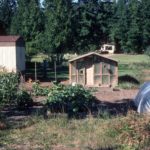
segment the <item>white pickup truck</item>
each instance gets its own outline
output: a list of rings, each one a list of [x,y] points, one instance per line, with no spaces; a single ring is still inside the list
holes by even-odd
[[[111,44],[103,44],[101,47],[100,52],[103,52],[101,53],[105,52],[111,54],[113,54],[115,51],[115,46]]]

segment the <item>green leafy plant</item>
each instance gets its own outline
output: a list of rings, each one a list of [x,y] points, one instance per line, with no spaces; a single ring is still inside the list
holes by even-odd
[[[18,108],[23,109],[29,107],[33,105],[33,101],[30,94],[29,94],[25,91],[24,90],[20,90],[17,94],[17,102],[16,100]]]
[[[17,94],[19,80],[18,79],[18,75],[14,73],[8,73],[2,72],[4,73],[0,73],[0,103],[5,103],[5,104],[7,103],[11,104],[9,103],[13,103],[16,97],[16,92]]]
[[[150,46],[148,46],[145,51],[144,53],[150,57]]]
[[[47,96],[49,92],[49,88],[44,88],[39,85],[39,83],[35,83],[37,82],[33,83],[32,90],[33,88],[33,95],[38,96]]]
[[[91,91],[86,89],[83,87],[79,85],[73,86],[64,86],[60,84],[61,85],[54,85],[50,91],[48,95],[47,101],[47,105],[49,105],[52,109],[61,111],[62,110],[60,109],[65,110],[69,113],[73,113],[82,111],[86,111],[90,108],[92,104],[92,100],[96,98],[91,94]]]

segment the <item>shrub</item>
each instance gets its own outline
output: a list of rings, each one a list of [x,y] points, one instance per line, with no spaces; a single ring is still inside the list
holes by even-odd
[[[150,46],[148,46],[145,51],[144,53],[150,57]]]
[[[0,103],[13,103],[14,99],[15,100],[18,88],[18,75],[14,73],[0,73]]]
[[[57,110],[62,111],[63,109],[67,111],[67,112],[71,112],[73,113],[82,111],[86,111],[91,107],[92,101],[94,98],[90,91],[91,90],[88,90],[79,85],[73,86],[72,86],[54,85],[51,89],[48,95],[47,102],[47,103],[53,110]]]
[[[16,100],[18,108],[21,109],[22,109],[32,106],[33,102],[33,101],[30,94],[29,94],[25,91],[24,90],[20,90],[17,94],[17,102]]]
[[[17,94],[17,104],[18,108],[26,108],[32,106],[33,102],[33,101],[30,94],[29,94],[25,91],[24,90],[20,90]]]
[[[33,83],[32,90],[33,88],[33,95],[38,96],[47,96],[49,92],[49,88],[46,88],[40,87],[39,83],[35,83],[37,82]]]

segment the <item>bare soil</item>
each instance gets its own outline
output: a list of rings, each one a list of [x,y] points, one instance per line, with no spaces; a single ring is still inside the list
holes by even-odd
[[[137,94],[139,89],[118,89],[106,88],[106,87],[104,88],[100,87],[96,89],[96,92],[94,92],[94,97],[95,95],[97,99],[101,101],[108,102],[116,103],[117,102],[121,102],[123,100],[133,100]],[[51,87],[54,85],[50,82],[43,82],[39,84],[43,87]],[[25,84],[25,88],[29,91],[33,90],[32,89],[32,83],[30,83],[26,82]],[[44,98],[45,97],[39,97],[35,98],[39,101],[40,101],[40,98],[41,98],[42,101]],[[62,84],[66,84],[69,82],[65,81],[67,82],[62,82]]]
[[[113,89],[107,88],[103,88],[105,89],[100,89],[94,94],[97,98],[98,100],[106,102],[110,102],[114,103],[123,101],[124,100],[133,100],[137,94],[138,93],[138,89],[128,89],[130,90],[121,89],[114,91]]]

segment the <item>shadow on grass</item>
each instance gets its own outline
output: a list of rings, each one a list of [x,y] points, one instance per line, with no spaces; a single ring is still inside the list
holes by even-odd
[[[89,116],[89,115],[93,117],[97,117],[105,119],[113,117],[120,115],[127,115],[128,111],[136,109],[132,101],[128,99],[125,99],[121,101],[120,100],[115,102],[116,103],[104,102],[98,100],[94,100],[91,106],[87,109],[80,110],[78,113],[75,113],[69,110],[67,107],[62,109],[62,106],[61,109],[57,106],[53,107],[53,109],[44,105],[40,103],[34,103],[33,107],[28,108],[23,110],[19,110],[15,107],[8,107],[4,108],[1,112],[0,122],[4,122],[5,124],[4,130],[11,129],[20,129],[28,127],[36,123],[38,123],[33,119],[31,119],[32,117],[37,116],[47,119],[49,118],[60,117],[64,117],[64,114],[69,119],[75,118],[76,119],[83,119]]]
[[[78,119],[84,119],[89,116],[89,115],[93,117],[108,118],[117,116],[122,115],[127,115],[127,113],[131,110],[136,110],[136,108],[132,100],[128,99],[119,100],[115,102],[114,103],[97,100],[95,99],[90,106],[86,106],[86,107],[80,109],[78,112],[74,113],[71,108],[71,106],[67,105],[58,105],[56,104],[49,106],[48,105],[45,112],[48,114],[44,114],[45,116],[43,117],[48,118],[49,118],[57,116],[57,114],[61,115],[59,114],[65,113],[67,114],[69,119],[75,118]]]
[[[3,108],[0,112],[0,123],[3,123],[4,125],[4,127],[0,128],[0,130],[15,129],[22,129],[30,126],[38,122],[36,121],[38,120],[34,120],[33,117],[40,116],[43,114],[43,104],[36,102],[38,103],[33,103],[33,106],[28,108],[23,109],[19,109],[15,106],[7,106]]]
[[[137,85],[141,84],[140,83],[136,78],[129,75],[122,75],[124,76],[120,76],[118,79],[119,83],[126,83],[124,82],[132,83]]]
[[[112,147],[100,148],[96,149],[88,148],[88,150],[119,150],[119,147],[115,146],[114,148],[114,146]]]

